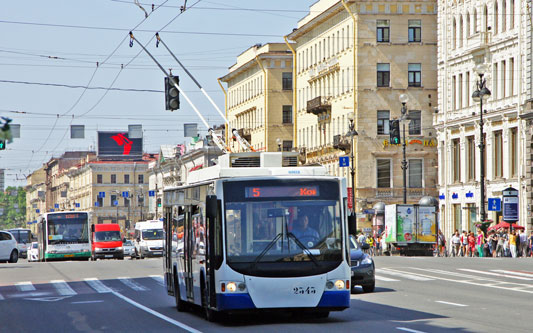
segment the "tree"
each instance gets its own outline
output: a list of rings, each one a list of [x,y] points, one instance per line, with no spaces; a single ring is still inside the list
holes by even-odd
[[[22,187],[8,187],[4,192],[0,192],[0,229],[6,229],[18,227],[26,227],[26,193]]]

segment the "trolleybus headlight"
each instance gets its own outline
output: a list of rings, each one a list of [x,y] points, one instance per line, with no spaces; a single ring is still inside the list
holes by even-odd
[[[229,292],[235,292],[237,290],[237,286],[235,282],[231,282],[227,283],[226,287]]]
[[[335,287],[339,290],[341,290],[345,288],[345,284],[343,280],[336,280],[335,283]]]
[[[334,287],[334,283],[331,281],[327,281],[326,286],[327,289],[332,289]]]

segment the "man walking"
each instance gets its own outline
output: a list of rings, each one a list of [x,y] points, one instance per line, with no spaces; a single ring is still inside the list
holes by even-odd
[[[527,257],[528,247],[528,241],[527,236],[524,230],[521,230],[519,235],[520,241],[520,247],[519,251],[522,257]]]
[[[454,257],[459,255],[459,252],[461,244],[461,239],[460,239],[458,230],[457,229],[451,238],[452,252],[452,256]]]

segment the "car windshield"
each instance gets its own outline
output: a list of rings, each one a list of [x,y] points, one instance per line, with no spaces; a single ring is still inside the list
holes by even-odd
[[[342,259],[342,228],[340,208],[338,197],[338,183],[327,181],[309,183],[280,181],[278,187],[275,181],[270,181],[263,184],[256,182],[240,182],[228,183],[225,192],[226,203],[225,207],[227,248],[227,259],[229,263],[249,263],[253,266],[259,263],[312,262],[317,266],[323,261],[334,261]]]
[[[359,250],[360,248],[360,247],[357,241],[353,235],[350,235],[350,249]]]
[[[123,244],[126,246],[133,246],[132,242],[130,240],[126,240]]]
[[[95,233],[95,240],[98,241],[119,241],[121,240],[120,233],[119,231],[100,231]]]
[[[146,229],[142,231],[142,236],[144,240],[162,240],[163,238],[163,230],[161,229]]]

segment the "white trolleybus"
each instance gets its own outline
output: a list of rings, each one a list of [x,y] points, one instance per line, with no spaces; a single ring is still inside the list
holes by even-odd
[[[327,317],[330,311],[340,311],[350,307],[350,272],[347,221],[347,192],[345,178],[328,176],[325,167],[297,167],[297,153],[239,153],[220,156],[217,165],[190,172],[184,185],[164,190],[165,237],[164,252],[165,281],[169,295],[175,296],[177,311],[186,310],[191,303],[203,307],[208,320],[217,320],[220,314],[259,310],[278,310],[296,312],[313,312],[315,316]]]
[[[91,256],[91,246],[89,240],[89,228],[90,224],[88,212],[78,211],[63,211],[61,212],[51,212],[43,214],[39,216],[37,225],[39,249],[39,261],[80,259],[83,260],[89,260]]]

